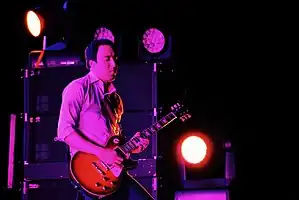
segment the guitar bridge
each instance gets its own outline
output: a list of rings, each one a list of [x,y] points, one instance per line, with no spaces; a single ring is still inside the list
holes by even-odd
[[[92,165],[96,168],[99,173],[104,175],[105,174],[99,167],[96,162],[92,162]]]

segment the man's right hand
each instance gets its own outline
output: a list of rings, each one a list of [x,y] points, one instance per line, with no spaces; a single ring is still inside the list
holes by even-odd
[[[121,166],[123,161],[123,157],[122,159],[120,156],[118,156],[116,151],[112,149],[108,149],[108,148],[106,149],[104,148],[99,151],[98,155],[97,155],[100,160],[109,165],[117,166]]]

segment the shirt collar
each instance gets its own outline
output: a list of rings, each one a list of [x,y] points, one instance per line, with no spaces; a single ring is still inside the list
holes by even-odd
[[[107,91],[105,91],[104,84],[104,82],[97,78],[93,72],[91,70],[88,75],[90,80],[91,85],[92,84],[98,82],[99,85],[101,90],[102,90],[104,95],[110,94],[116,91],[116,89],[113,83],[111,82],[108,87]]]

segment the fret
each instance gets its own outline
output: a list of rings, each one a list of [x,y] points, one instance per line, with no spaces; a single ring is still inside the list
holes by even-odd
[[[162,124],[161,126],[159,121],[154,125],[157,129],[161,129],[162,128]]]
[[[148,130],[147,128],[146,130],[145,130],[142,132],[140,134],[141,137],[146,137],[146,138],[150,136],[151,136],[151,134]]]
[[[169,118],[168,115],[164,117],[160,120],[160,124],[161,123],[160,125],[163,127],[171,120],[167,118]]]
[[[139,142],[141,141],[136,137],[137,138],[133,138],[131,142],[132,142],[132,145],[133,143],[135,147],[137,147]]]
[[[172,119],[171,120],[171,121],[176,118],[178,117],[172,112],[170,114],[169,112],[169,117],[170,115]]]
[[[131,145],[132,143],[133,149],[137,147],[137,145],[132,141],[130,141]]]
[[[150,136],[151,134],[147,128],[144,132],[146,136]]]
[[[134,137],[132,140],[136,142],[140,142],[139,138],[138,137]]]
[[[175,119],[177,118],[175,114],[171,113],[170,113],[166,116],[164,117],[167,118],[168,118],[166,124],[163,126],[165,126]]]
[[[130,147],[126,144],[124,145],[126,152],[129,152],[130,151]]]
[[[128,144],[131,149],[134,149],[134,144],[130,141],[129,140]]]
[[[172,117],[171,118],[170,114],[166,115],[165,117],[167,121],[167,122],[171,121]]]
[[[149,136],[153,134],[153,132],[148,128],[147,127],[146,131]]]
[[[130,142],[132,146],[132,149],[131,150],[135,149],[136,147],[137,149],[137,145],[131,141]]]
[[[133,149],[130,145],[128,141],[127,145],[128,149],[128,152],[132,150]]]
[[[161,120],[161,122],[163,123],[163,127],[166,123],[167,125],[168,119],[167,121],[166,117],[163,117]]]
[[[121,145],[120,147],[122,151],[127,152],[128,152],[128,148],[127,150],[125,143],[124,145]]]
[[[126,147],[127,151],[128,152],[129,152],[131,148],[130,147],[128,143],[127,142],[124,146]]]
[[[152,126],[150,129],[152,133],[155,133],[156,131],[154,127]]]
[[[162,118],[157,122],[155,123],[150,127],[149,127],[141,132],[140,135],[140,136],[144,138],[144,137],[147,138],[157,132],[168,124],[172,121],[177,118],[175,114],[171,112],[172,113],[170,113]],[[135,137],[136,138],[133,138],[124,144],[120,147],[125,153],[129,153],[134,149],[135,149],[140,141],[139,138]]]
[[[123,145],[119,147],[123,152],[128,153],[130,151],[125,147],[127,146]]]

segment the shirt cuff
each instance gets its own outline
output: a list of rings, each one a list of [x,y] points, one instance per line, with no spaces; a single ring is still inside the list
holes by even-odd
[[[64,142],[66,137],[67,137],[74,132],[76,132],[76,131],[73,127],[69,126],[71,127],[67,127],[60,131],[58,129],[58,133],[57,137],[54,138],[55,141],[59,141]]]

